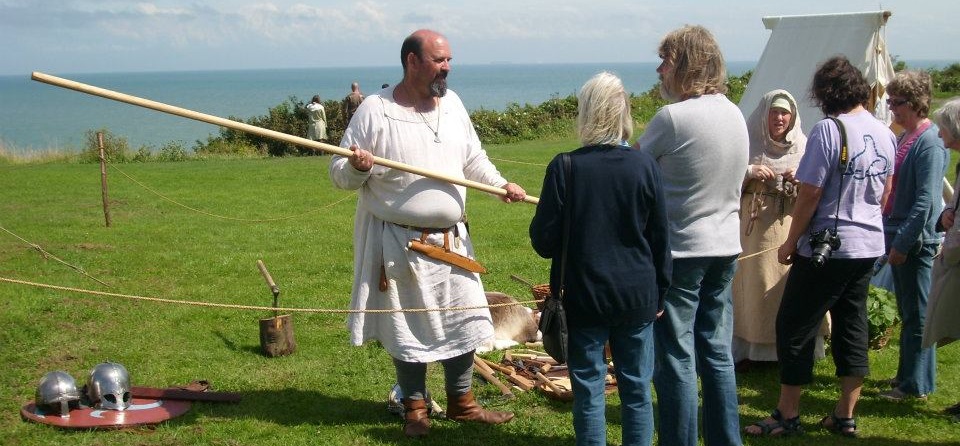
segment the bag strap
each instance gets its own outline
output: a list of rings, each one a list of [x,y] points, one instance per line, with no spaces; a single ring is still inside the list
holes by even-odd
[[[565,189],[564,193],[563,228],[563,235],[561,252],[560,289],[557,295],[561,302],[563,301],[564,293],[565,274],[567,253],[569,240],[571,208],[570,202],[571,176],[571,161],[569,153],[563,153],[561,156],[564,172],[564,183]]]

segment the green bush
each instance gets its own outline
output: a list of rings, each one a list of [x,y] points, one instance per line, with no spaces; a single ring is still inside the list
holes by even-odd
[[[267,114],[251,118],[246,123],[263,128],[301,137],[306,134],[306,118],[305,103],[292,95],[287,101],[269,109]],[[245,134],[246,142],[255,147],[266,147],[267,153],[273,156],[280,156],[302,154],[308,153],[309,149],[304,149],[290,143],[251,134]]]
[[[141,146],[133,156],[130,161],[137,162],[147,162],[151,161],[152,157],[152,150],[147,146]]]
[[[286,142],[227,128],[221,128],[218,137],[209,138],[206,142],[197,142],[196,153],[216,153],[223,154],[232,152],[220,145],[237,145],[245,147],[236,151],[245,155],[251,154],[249,147],[256,147],[255,153],[273,156],[304,155],[312,155],[321,153],[313,149]],[[269,109],[266,115],[255,116],[246,120],[232,116],[228,119],[262,128],[304,138],[307,132],[308,116],[305,102],[291,95],[287,101]],[[328,143],[336,145],[342,137],[346,122],[339,101],[328,100],[323,102],[327,121]]]
[[[338,146],[347,124],[345,114],[340,101],[332,100],[327,100],[323,102],[327,119],[327,128],[328,138],[327,142],[333,145]],[[307,134],[305,132],[303,136]]]
[[[639,95],[631,95],[631,113],[635,122],[640,124],[634,133],[637,135],[642,132],[642,127],[655,115],[658,110],[670,102],[662,97],[659,90],[660,83],[658,83],[646,92]]]
[[[156,159],[159,161],[184,161],[190,159],[183,141],[172,141],[163,145],[156,154]]]
[[[752,70],[740,76],[732,76],[728,77],[727,85],[728,89],[727,96],[729,100],[735,104],[739,103],[752,76]]]
[[[930,70],[931,79],[935,93],[954,94],[960,92],[960,63],[955,63],[941,70]]]
[[[561,98],[555,95],[550,99],[539,106],[542,111],[547,114],[554,117],[564,119],[572,119],[576,117],[578,104],[575,95],[570,95],[564,98]]]
[[[510,103],[503,112],[483,109],[475,110],[470,116],[481,142],[496,144],[535,139],[553,133],[561,132],[569,128],[572,121],[576,114],[577,105],[576,98],[572,95],[565,98],[553,98],[536,106],[528,104],[521,106],[516,103]]]
[[[194,150],[198,157],[202,158],[221,157],[229,157],[250,158],[264,156],[267,154],[267,149],[263,146],[256,146],[244,140],[231,140],[215,137],[208,137],[207,142],[205,143],[198,141],[197,145]]]
[[[896,300],[894,294],[884,288],[876,287],[871,285],[868,292],[867,305],[867,310],[869,337],[871,347],[877,349],[884,347],[893,329],[900,321],[898,314]]]
[[[107,162],[116,163],[122,163],[127,162],[130,158],[131,149],[127,140],[123,137],[115,134],[105,128],[97,130],[89,130],[85,132],[83,148],[79,158],[80,162],[99,162],[99,143],[97,134],[102,132],[103,136],[103,140],[104,156]]]
[[[932,85],[932,93],[935,98],[946,98],[960,94],[960,63],[954,63],[942,69],[932,68],[925,70],[930,74]],[[904,61],[900,60],[898,56],[894,55],[892,59],[894,63],[894,71],[899,72],[905,70],[910,69]]]

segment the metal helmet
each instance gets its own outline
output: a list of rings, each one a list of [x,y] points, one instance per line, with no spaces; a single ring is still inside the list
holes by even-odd
[[[35,396],[35,404],[38,409],[46,414],[59,413],[61,417],[69,417],[69,409],[79,407],[80,393],[76,385],[75,379],[68,373],[64,371],[52,371],[44,375],[41,379],[37,388]]]
[[[97,409],[109,409],[121,411],[126,409],[131,403],[130,381],[128,372],[122,364],[108,362],[99,364],[91,370],[86,388],[86,393],[90,404]]]

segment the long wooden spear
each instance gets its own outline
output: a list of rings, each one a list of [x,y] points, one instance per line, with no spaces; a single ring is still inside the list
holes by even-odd
[[[154,110],[245,132],[293,144],[344,156],[351,156],[351,150],[255,126],[154,101],[38,72],[33,72],[31,78],[36,81]],[[375,164],[443,181],[497,195],[504,197],[507,193],[505,189],[461,178],[454,177],[383,158],[374,157]],[[524,201],[536,205],[540,201],[534,196],[527,195]]]

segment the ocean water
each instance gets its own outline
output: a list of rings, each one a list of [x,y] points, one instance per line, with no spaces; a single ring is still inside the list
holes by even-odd
[[[376,92],[383,83],[395,84],[402,78],[401,67],[381,67],[175,72],[76,74],[46,73],[71,80],[216,116],[247,118],[266,114],[268,109],[284,102],[292,96],[305,101],[318,93],[322,99],[342,99],[349,91],[351,82],[358,81],[364,94]],[[85,131],[105,128],[115,134],[126,138],[132,147],[149,146],[156,148],[169,141],[183,141],[189,148],[196,141],[218,133],[218,126],[167,114],[31,80],[30,73],[19,76],[0,76],[0,142],[8,148],[24,151],[42,149],[71,150],[82,146]],[[538,104],[555,97],[565,97],[572,94],[592,75],[605,69],[621,76],[628,90],[637,93],[645,92],[657,82],[656,63],[621,63],[617,64],[530,64],[454,65],[448,79],[449,87],[458,93],[468,108],[502,110],[511,103]],[[729,69],[732,74],[741,74],[753,67],[754,63],[731,63]]]
[[[401,67],[380,67],[174,72],[78,74],[46,73],[75,81],[220,117],[248,118],[266,114],[268,109],[286,101],[292,96],[305,101],[318,93],[322,99],[341,99],[348,93],[351,82],[358,81],[364,94],[376,92],[383,83],[395,84],[402,78]],[[30,80],[29,72],[19,76],[0,76],[0,144],[12,150],[72,150],[82,147],[84,132],[105,128],[127,140],[133,148],[148,146],[155,148],[172,141],[182,141],[188,147],[219,132],[216,126]],[[657,83],[656,63],[571,64],[518,64],[454,65],[448,80],[451,89],[457,92],[469,109],[502,110],[511,103],[538,104],[555,97],[565,97],[572,94],[593,74],[605,70],[619,74],[629,92],[644,93]],[[728,62],[728,73],[738,76],[754,68],[756,62]],[[946,66],[933,61],[908,63],[909,67]]]

